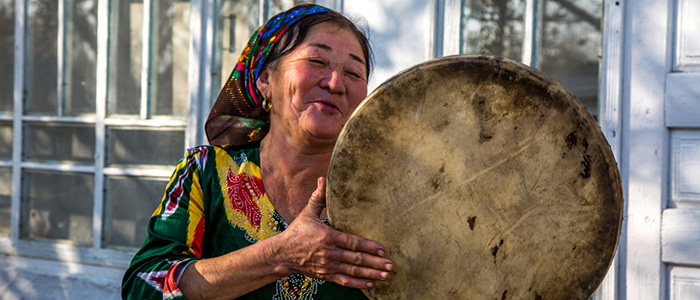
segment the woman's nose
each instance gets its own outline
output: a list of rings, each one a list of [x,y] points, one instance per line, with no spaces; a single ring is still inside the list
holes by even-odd
[[[342,71],[335,68],[331,67],[325,78],[321,82],[321,86],[327,89],[334,94],[344,94],[346,91],[345,84],[344,86],[342,75],[343,77]]]

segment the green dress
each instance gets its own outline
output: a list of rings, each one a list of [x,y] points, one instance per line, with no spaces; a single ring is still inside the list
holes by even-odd
[[[257,142],[244,148],[232,146],[201,146],[189,151],[184,159],[180,161],[167,186],[162,202],[151,217],[148,227],[148,237],[133,259],[123,278],[122,299],[184,299],[176,284],[178,273],[182,266],[196,259],[220,256],[281,233],[287,226],[267,197],[261,180],[259,146]],[[367,299],[361,291],[297,274],[293,274],[237,299],[295,300],[352,299]]]

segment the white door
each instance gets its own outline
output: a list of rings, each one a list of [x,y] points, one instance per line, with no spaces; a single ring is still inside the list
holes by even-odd
[[[619,299],[662,299],[683,300],[700,299],[700,17],[700,0],[642,0],[626,3],[622,117],[623,121],[621,167],[627,195],[626,229],[620,249],[621,273],[619,283]]]

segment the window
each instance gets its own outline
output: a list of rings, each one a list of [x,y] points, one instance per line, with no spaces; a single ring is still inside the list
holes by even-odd
[[[275,0],[265,1],[264,7],[259,7],[260,0],[215,0],[215,11],[219,13],[214,16],[215,27],[212,58],[211,87],[211,104],[215,101],[222,87],[228,79],[239,56],[251,36],[263,21],[284,10],[303,3],[315,3],[315,1],[283,0]]]
[[[11,169],[13,129],[12,117],[13,111],[14,74],[15,22],[15,5],[13,1],[7,0],[0,0],[0,68],[4,71],[0,73],[0,236],[9,236],[11,231],[11,201],[12,169]]]
[[[602,1],[574,0],[463,0],[462,5],[460,53],[499,55],[521,62],[539,69],[551,76],[573,92],[588,109],[595,118],[598,113],[598,79],[599,57],[602,47]]]
[[[253,33],[258,27],[260,23],[260,18],[259,7],[255,4],[260,1],[254,0],[237,1],[231,0],[219,0],[217,4],[218,15],[216,15],[216,22],[214,48],[214,56],[212,79],[211,104],[215,101],[221,88],[228,79],[239,56]]]
[[[0,0],[0,65],[5,72],[0,73],[0,253],[18,253],[61,260],[56,247],[78,254],[77,260],[94,264],[126,267],[133,253],[145,239],[147,221],[162,199],[166,184],[186,147],[204,143],[202,122],[245,44],[262,19],[294,5],[295,1],[267,1],[247,0],[136,0],[114,1],[86,0]],[[24,38],[15,39],[17,33]]]
[[[15,248],[29,250],[36,255],[52,257],[52,243],[105,251],[137,248],[145,237],[145,222],[158,204],[174,166],[183,155],[189,110],[190,0],[168,1],[29,0],[20,2],[0,0],[0,65],[10,70],[19,65],[23,69],[0,73],[0,235],[11,239]],[[24,42],[15,50],[15,25],[23,22]],[[26,20],[16,20],[15,13],[16,4],[26,13]],[[87,259],[99,260],[100,255],[92,253]],[[22,62],[14,63],[17,52]],[[18,79],[21,84],[18,100]]]
[[[0,73],[0,115],[8,115],[12,113],[14,77],[14,47],[15,41],[14,37],[15,25],[15,6],[14,1],[8,0],[0,0],[0,68],[4,71]]]

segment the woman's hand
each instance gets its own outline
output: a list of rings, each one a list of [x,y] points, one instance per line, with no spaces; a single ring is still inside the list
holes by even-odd
[[[386,252],[381,244],[349,234],[343,233],[333,229],[322,222],[321,213],[325,206],[325,178],[319,178],[317,187],[306,206],[289,226],[281,235],[285,236],[281,244],[284,259],[282,263],[290,273],[299,273],[323,280],[335,282],[344,286],[359,288],[369,288],[373,286],[375,280],[387,280],[394,269],[393,261],[383,257]]]

